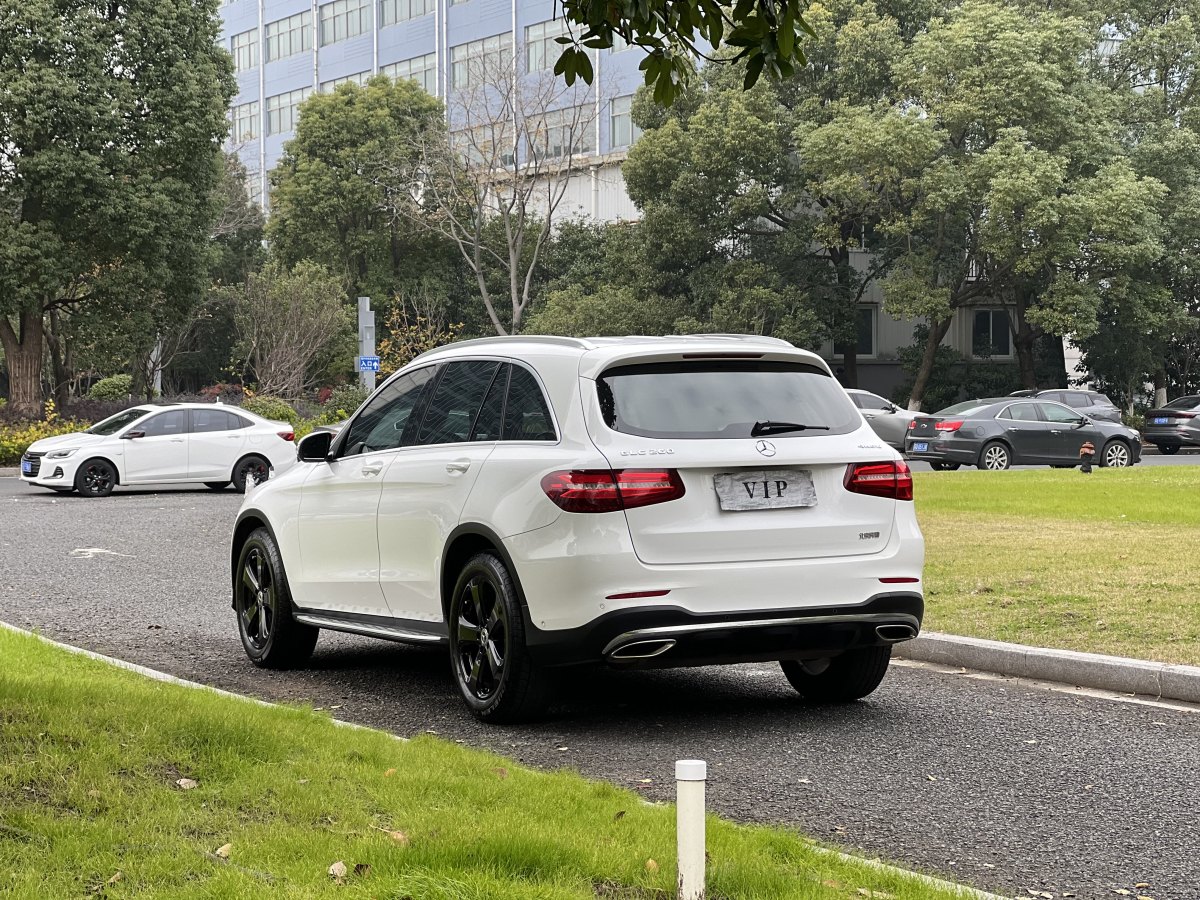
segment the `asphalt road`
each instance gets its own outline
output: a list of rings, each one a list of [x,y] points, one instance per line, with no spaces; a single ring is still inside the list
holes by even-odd
[[[430,731],[546,768],[569,767],[638,791],[651,800],[670,799],[675,758],[707,759],[711,808],[737,820],[787,823],[829,842],[1006,895],[1111,898],[1120,890],[1164,900],[1198,900],[1200,889],[1200,713],[1111,701],[897,665],[870,700],[842,709],[811,708],[802,703],[773,664],[654,673],[594,673],[565,680],[563,701],[544,724],[508,729],[485,729],[468,716],[455,695],[443,653],[324,633],[310,669],[285,674],[256,671],[243,656],[228,603],[226,540],[240,497],[204,490],[117,493],[103,501],[61,497],[0,477],[0,619],[50,637],[224,688],[274,700],[306,700],[343,718],[408,735]]]

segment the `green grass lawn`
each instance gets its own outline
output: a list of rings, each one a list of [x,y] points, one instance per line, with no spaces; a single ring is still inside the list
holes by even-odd
[[[0,629],[0,895],[17,898],[390,898],[396,900],[567,898],[669,898],[674,889],[674,808],[645,804],[636,794],[566,772],[538,773],[501,758],[426,736],[406,743],[377,732],[341,728],[311,710],[263,707],[216,694],[162,684]],[[960,893],[821,852],[796,834],[782,829],[738,826],[709,817],[710,898],[952,898]],[[337,861],[347,870],[339,881],[328,873]],[[660,769],[671,774],[674,760],[662,759]],[[185,790],[176,783],[186,777],[197,785]]]
[[[1106,653],[1167,662],[1200,664],[1200,593],[1193,567],[1200,554],[1200,466],[1163,466],[1097,471],[1088,477],[1075,470],[1036,470],[995,473],[970,470],[916,475],[917,512],[926,540],[927,629],[1056,648]]]

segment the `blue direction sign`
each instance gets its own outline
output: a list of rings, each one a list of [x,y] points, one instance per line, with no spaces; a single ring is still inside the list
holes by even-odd
[[[380,357],[376,356],[359,356],[359,371],[371,371],[378,372],[380,369]]]

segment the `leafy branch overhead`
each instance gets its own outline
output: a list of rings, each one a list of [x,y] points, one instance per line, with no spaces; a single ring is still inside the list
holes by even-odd
[[[796,0],[739,0],[729,7],[713,0],[562,0],[563,16],[583,31],[557,40],[566,46],[553,71],[571,85],[578,78],[591,85],[595,73],[588,49],[609,49],[619,41],[642,48],[647,53],[640,68],[657,104],[668,106],[681,94],[692,70],[692,60],[698,56],[710,61],[745,61],[744,89],[752,87],[765,72],[774,82],[786,79],[807,62],[801,43],[804,34],[815,37]]]

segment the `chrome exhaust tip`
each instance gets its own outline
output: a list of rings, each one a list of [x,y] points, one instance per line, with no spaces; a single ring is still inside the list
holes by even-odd
[[[890,624],[877,626],[875,630],[879,639],[889,643],[894,643],[914,639],[917,635],[917,631],[913,626],[904,624]]]
[[[635,641],[621,646],[609,653],[609,659],[620,660],[646,659],[661,655],[672,649],[677,642],[673,639],[656,639],[650,640]]]

